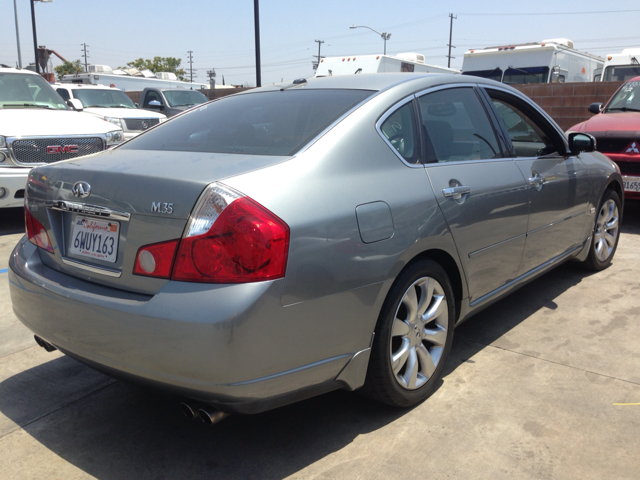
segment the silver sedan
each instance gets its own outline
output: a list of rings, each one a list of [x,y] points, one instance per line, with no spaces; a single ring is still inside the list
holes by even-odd
[[[211,411],[255,413],[335,389],[357,390],[389,405],[408,407],[425,399],[436,389],[452,344],[454,327],[501,297],[567,260],[579,261],[592,270],[602,270],[611,263],[618,241],[622,211],[622,179],[616,165],[595,150],[592,136],[565,133],[526,96],[503,84],[475,77],[402,73],[318,78],[261,88],[206,103],[108,152],[34,169],[30,174],[25,201],[26,235],[15,248],[10,261],[11,296],[15,313],[46,349],[57,349],[101,371],[177,392],[185,400],[187,414],[199,404],[210,421],[222,417]]]

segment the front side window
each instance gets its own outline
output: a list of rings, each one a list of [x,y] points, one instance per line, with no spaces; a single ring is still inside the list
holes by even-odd
[[[399,108],[383,121],[380,127],[381,132],[387,140],[400,155],[409,163],[419,163],[419,158],[418,153],[416,128],[412,101]]]
[[[56,91],[65,101],[70,99],[70,95],[67,89],[63,88],[58,88]]]
[[[62,98],[57,93],[42,77],[38,75],[14,73],[0,73],[0,108],[29,108],[68,109]]]
[[[317,90],[309,89],[259,92],[230,96],[198,107],[126,143],[121,148],[136,150],[155,150],[287,156],[294,154],[341,116],[373,93],[365,90]]]
[[[485,111],[475,91],[470,87],[441,90],[423,95],[419,99],[422,121],[422,131],[425,141],[426,159],[428,163],[462,161],[498,158],[502,156],[493,128]]]
[[[535,118],[535,114],[526,103],[505,93],[487,89],[497,113],[505,127],[514,149],[516,157],[537,157],[557,153],[560,141],[552,126],[540,118]]]
[[[503,83],[508,84],[530,84],[547,83],[549,72],[549,67],[533,67],[517,68],[511,67],[506,70],[503,79]]]

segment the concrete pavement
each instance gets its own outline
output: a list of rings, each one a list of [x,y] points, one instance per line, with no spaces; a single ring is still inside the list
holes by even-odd
[[[628,201],[620,244],[612,267],[594,275],[569,264],[563,265],[474,317],[458,329],[444,381],[429,400],[410,410],[391,409],[346,392],[336,392],[254,416],[233,416],[210,428],[182,417],[175,398],[110,379],[56,352],[48,353],[35,345],[29,332],[17,322],[10,308],[6,273],[0,273],[0,466],[1,478],[250,478],[271,479],[286,478],[475,478],[564,479],[639,478],[640,434],[640,400],[640,279],[638,275],[640,244],[640,203]],[[20,235],[0,235],[0,271],[6,267],[7,256]]]

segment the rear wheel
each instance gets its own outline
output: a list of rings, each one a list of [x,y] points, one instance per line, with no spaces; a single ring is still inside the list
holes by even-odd
[[[406,407],[419,403],[432,393],[441,377],[452,344],[455,313],[453,291],[448,277],[440,265],[430,260],[422,260],[412,265],[399,276],[390,291],[384,304],[378,321],[363,393],[371,398],[393,406]]]
[[[619,238],[620,228],[620,222],[621,202],[617,193],[612,190],[606,190],[601,200],[595,223],[589,254],[585,262],[585,266],[590,269],[597,271],[602,270],[610,265],[616,250]]]

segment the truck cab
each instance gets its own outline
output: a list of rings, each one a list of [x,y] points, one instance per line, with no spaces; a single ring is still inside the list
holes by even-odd
[[[123,129],[125,140],[131,139],[151,127],[167,120],[167,116],[161,113],[138,109],[129,97],[119,89],[102,85],[57,83],[54,87],[56,91],[64,100],[77,99],[82,103],[85,112],[89,113],[105,121],[113,123]]]
[[[640,75],[640,47],[624,49],[620,54],[609,54],[606,58],[603,70],[602,81],[626,81]]]
[[[189,90],[180,88],[174,89],[145,88],[142,92],[140,97],[139,104],[140,108],[159,112],[169,117],[173,116],[197,105],[207,102],[208,98],[200,92],[195,90]]]

